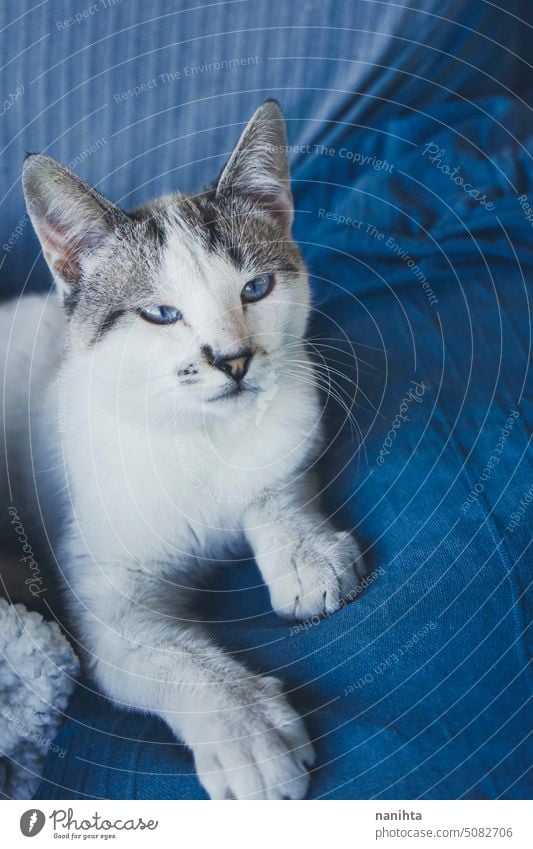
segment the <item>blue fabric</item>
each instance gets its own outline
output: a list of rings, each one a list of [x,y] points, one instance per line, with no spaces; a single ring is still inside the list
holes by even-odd
[[[533,11],[528,2],[507,3],[505,12],[488,3],[447,0],[425,3],[351,2],[254,2],[207,6],[158,2],[144,8],[124,2],[60,29],[62,3],[40,5],[4,31],[7,92],[22,81],[26,89],[2,117],[3,234],[10,233],[24,214],[18,176],[23,149],[45,150],[74,165],[81,175],[127,206],[171,188],[198,189],[217,173],[249,114],[265,96],[277,96],[287,112],[297,212],[295,231],[312,273],[314,305],[311,339],[335,373],[338,391],[352,410],[362,442],[334,398],[327,403],[328,449],[320,463],[327,509],[362,540],[374,579],[356,603],[318,624],[293,628],[274,616],[253,562],[218,572],[201,608],[218,640],[256,670],[281,676],[316,741],[318,760],[310,794],[316,798],[523,798],[531,792],[531,679],[528,675],[531,553],[531,384],[527,374],[531,335],[532,229],[522,195],[533,205],[530,114],[532,80],[525,43]],[[57,743],[68,752],[62,760],[50,753],[38,798],[204,798],[187,752],[155,719],[117,710],[84,682],[77,690]],[[2,292],[49,284],[32,236],[25,224],[0,269]],[[184,69],[236,57],[260,57],[247,65],[186,75]],[[178,70],[182,76],[128,96],[128,89]]]

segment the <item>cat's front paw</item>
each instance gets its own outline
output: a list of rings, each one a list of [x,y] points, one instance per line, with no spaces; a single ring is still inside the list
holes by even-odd
[[[272,606],[278,615],[289,620],[305,620],[317,616],[325,616],[333,613],[345,604],[354,600],[361,591],[360,582],[366,572],[358,545],[348,532],[319,531],[296,541],[284,567],[280,567],[280,573],[269,585]]]
[[[314,764],[314,752],[302,720],[288,703],[277,679],[255,676],[235,687],[224,687],[210,699],[211,708],[197,718],[202,721],[195,734],[196,742],[187,741],[193,750],[196,769],[201,783],[212,799],[302,799],[306,795],[310,778],[308,769]]]

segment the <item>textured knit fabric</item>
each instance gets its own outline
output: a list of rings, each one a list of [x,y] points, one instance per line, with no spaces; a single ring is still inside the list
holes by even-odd
[[[314,737],[318,758],[310,793],[313,798],[524,798],[531,790],[531,680],[528,676],[532,515],[530,346],[533,194],[531,107],[533,88],[528,46],[533,12],[530,2],[491,3],[305,0],[295,3],[261,0],[215,3],[96,3],[77,23],[71,3],[17,4],[17,18],[5,3],[2,42],[5,93],[14,95],[1,118],[2,244],[1,286],[4,293],[50,285],[24,214],[19,175],[24,151],[49,151],[117,201],[129,207],[165,190],[198,190],[217,175],[251,112],[266,97],[277,97],[287,114],[296,212],[295,232],[311,271],[314,307],[311,334],[317,358],[324,357],[351,417],[333,397],[326,404],[327,450],[320,462],[325,504],[341,527],[352,529],[361,541],[373,576],[365,592],[351,606],[317,624],[291,627],[273,615],[254,563],[218,571],[201,608],[219,642],[256,670],[280,676]],[[158,720],[113,708],[87,680],[77,689],[58,743],[68,753],[62,760],[50,753],[38,798],[204,798],[188,753]]]
[[[15,799],[29,799],[38,787],[44,761],[48,751],[60,759],[67,754],[54,742],[54,738],[63,721],[63,714],[74,687],[75,679],[79,672],[78,662],[69,644],[56,623],[47,622],[35,611],[29,612],[23,604],[10,604],[0,597],[0,798]]]

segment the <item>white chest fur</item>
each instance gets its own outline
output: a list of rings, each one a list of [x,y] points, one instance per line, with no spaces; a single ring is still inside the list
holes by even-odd
[[[314,394],[306,387],[280,382],[274,397],[258,408],[257,401],[236,410],[231,417],[189,421],[184,417],[176,421],[155,425],[146,418],[146,411],[129,419],[119,415],[113,408],[103,409],[98,398],[98,384],[92,381],[92,388],[81,380],[74,364],[64,375],[69,400],[59,453],[65,457],[72,511],[80,531],[95,558],[150,557],[173,560],[196,549],[210,550],[229,541],[241,527],[243,514],[248,505],[291,482],[291,476],[314,451],[318,434],[318,406]]]

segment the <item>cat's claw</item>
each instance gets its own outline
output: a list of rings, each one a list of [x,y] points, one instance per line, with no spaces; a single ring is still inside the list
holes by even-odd
[[[287,556],[287,565],[284,570],[269,586],[272,606],[278,615],[286,619],[303,621],[316,616],[321,617],[330,615],[346,604],[356,599],[361,591],[360,583],[366,571],[358,545],[349,533],[325,531],[311,534],[306,538],[295,540],[292,550],[283,554]]]

